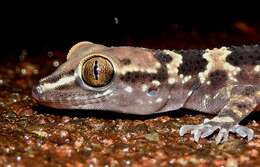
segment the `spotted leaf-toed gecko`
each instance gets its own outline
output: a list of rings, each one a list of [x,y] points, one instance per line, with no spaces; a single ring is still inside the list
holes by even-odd
[[[121,113],[144,115],[158,113],[185,108],[218,115],[210,119],[205,119],[204,122],[198,125],[186,125],[182,126],[179,133],[182,136],[187,133],[193,134],[196,142],[201,138],[207,137],[217,130],[219,131],[215,139],[217,144],[227,141],[230,132],[236,133],[243,138],[246,137],[250,140],[254,137],[254,131],[238,123],[254,110],[260,102],[260,45],[244,46],[233,46],[202,50],[158,50],[135,47],[107,47],[102,45],[89,42],[80,42],[72,47],[67,56],[67,61],[63,64],[52,74],[40,80],[38,85],[34,87],[32,93],[39,103],[48,106],[61,109],[109,110]]]

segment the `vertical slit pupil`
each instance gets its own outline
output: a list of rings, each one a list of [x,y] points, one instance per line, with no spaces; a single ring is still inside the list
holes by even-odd
[[[99,66],[98,61],[95,61],[95,63],[93,69],[94,76],[97,81],[99,78],[99,70],[100,70]]]

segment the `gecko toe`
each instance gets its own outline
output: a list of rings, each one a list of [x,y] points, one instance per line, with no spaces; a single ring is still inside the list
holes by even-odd
[[[201,136],[201,132],[202,133],[200,129],[196,129],[192,131],[191,130],[191,134],[195,135],[194,136],[195,143],[196,142],[198,142]]]
[[[251,129],[241,125],[236,125],[232,127],[231,131],[235,133],[236,133],[243,138],[247,137],[248,141],[252,140],[254,136],[254,131]]]
[[[227,141],[228,139],[229,134],[227,129],[223,128],[221,129],[220,130],[218,134],[215,139],[217,145],[218,144],[223,143]]]
[[[203,124],[195,125],[185,125],[180,128],[180,136],[182,136],[188,133],[194,134],[193,135],[194,141],[197,142],[198,142],[200,138],[204,138],[212,134],[217,128],[208,124],[204,123]]]
[[[209,136],[215,132],[215,131],[219,128],[215,126],[211,127],[213,126],[210,127],[206,129],[208,130],[205,130],[203,134],[202,133],[201,138],[205,138]]]
[[[195,126],[198,126],[196,125],[185,125],[181,127],[179,132],[180,136],[184,136],[187,132],[188,133],[193,130]]]

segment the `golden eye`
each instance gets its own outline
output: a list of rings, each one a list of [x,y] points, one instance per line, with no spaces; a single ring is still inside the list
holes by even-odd
[[[91,57],[84,62],[82,66],[82,77],[84,81],[88,86],[93,87],[103,87],[107,85],[112,81],[114,74],[114,68],[111,62],[106,58],[102,56],[97,55]]]

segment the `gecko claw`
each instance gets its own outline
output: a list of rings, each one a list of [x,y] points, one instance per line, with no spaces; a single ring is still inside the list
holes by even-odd
[[[190,133],[192,134],[195,142],[198,142],[200,138],[205,138],[211,135],[218,129],[219,129],[219,131],[215,139],[217,145],[218,144],[223,143],[227,141],[228,141],[229,133],[229,132],[236,133],[243,138],[247,137],[248,141],[252,140],[254,136],[254,131],[251,129],[241,125],[232,125],[224,123],[205,120],[204,123],[197,125],[185,125],[181,127],[179,132],[180,136],[184,136],[185,134]]]
[[[198,142],[200,138],[202,132],[199,130],[198,129],[191,131],[191,134],[194,134],[194,138],[195,142]]]
[[[243,138],[247,137],[248,141],[252,140],[254,136],[254,131],[251,129],[244,126],[238,125],[236,125],[231,128],[231,132],[236,133]]]
[[[205,138],[209,136],[217,129],[218,129],[218,127],[214,126],[212,127],[211,127],[204,131],[204,133],[202,133],[201,138]]]
[[[190,132],[190,133],[194,135],[194,138],[195,142],[198,142],[200,138],[204,138],[212,134],[217,128],[214,127],[210,125],[205,123],[206,124],[202,123],[204,124],[196,125],[185,125],[180,128],[180,136],[184,136],[185,134]]]

